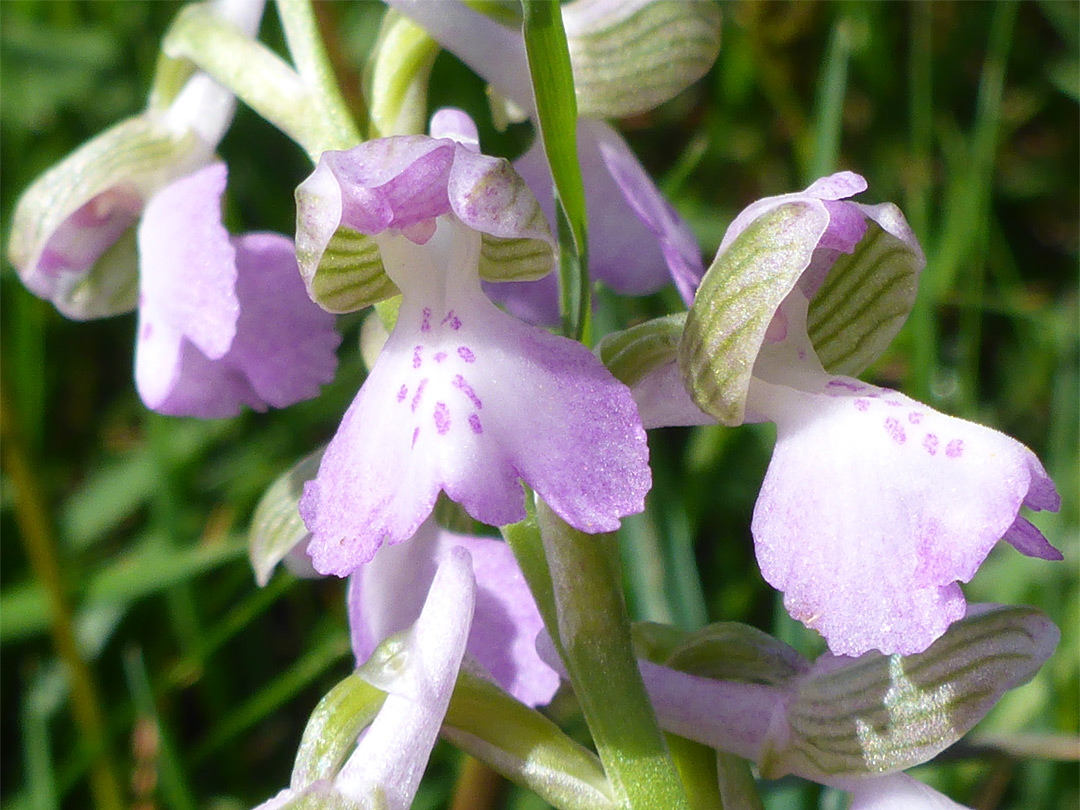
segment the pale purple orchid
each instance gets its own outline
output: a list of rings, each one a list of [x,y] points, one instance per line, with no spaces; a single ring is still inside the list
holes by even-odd
[[[499,526],[525,518],[522,479],[569,523],[584,532],[614,531],[621,516],[640,511],[651,481],[645,435],[628,389],[613,378],[584,346],[515,320],[492,304],[480,288],[481,234],[551,240],[535,199],[506,161],[477,154],[475,126],[463,113],[445,111],[432,121],[432,133],[446,137],[402,136],[371,141],[346,152],[325,152],[314,174],[298,188],[298,242],[302,273],[317,296],[325,269],[318,265],[338,229],[373,239],[386,276],[403,293],[395,327],[324,456],[316,479],[306,484],[299,511],[313,536],[308,549],[319,572],[345,575],[372,559],[381,545],[403,542],[417,532],[442,490],[480,522]]]
[[[854,655],[870,650],[908,654],[923,650],[966,612],[959,582],[968,582],[1000,538],[1027,556],[1061,560],[1061,555],[1021,513],[1022,508],[1057,511],[1061,500],[1039,460],[1023,445],[997,431],[939,413],[896,392],[871,385],[837,372],[859,373],[881,352],[908,313],[924,256],[900,212],[893,205],[864,205],[844,199],[867,188],[862,177],[846,172],[819,180],[804,192],[759,200],[738,216],[727,231],[713,267],[719,276],[706,280],[690,314],[711,331],[690,348],[685,335],[678,362],[659,367],[633,387],[646,426],[771,421],[777,425],[777,444],[754,511],[752,531],[764,579],[783,592],[788,613],[823,634],[833,652]],[[704,364],[690,356],[708,354],[710,344],[727,348]],[[762,232],[769,216],[777,217],[774,232]],[[680,383],[687,376],[693,400]]]
[[[666,200],[620,134],[603,120],[580,118],[577,133],[578,155],[583,177],[589,221],[589,265],[591,275],[622,294],[639,295],[654,292],[673,281],[688,304],[703,273],[700,248],[688,226]],[[530,114],[535,107],[524,45],[520,32],[503,26],[457,0],[387,0],[390,6],[414,20],[444,47],[454,53],[505,98]],[[517,282],[489,290],[509,311],[533,323],[551,323],[558,319],[557,280],[552,276],[537,281]],[[552,228],[555,222],[553,182],[540,137],[514,165],[536,195]],[[569,31],[578,18],[596,14],[600,10],[582,4],[580,13],[573,3],[561,9]]]
[[[385,703],[335,777],[305,785],[293,785],[259,806],[257,810],[282,810],[293,807],[311,807],[312,801],[373,810],[407,810],[411,805],[448,708],[466,647],[476,601],[476,585],[468,551],[456,546],[440,561],[418,617],[407,632],[398,658],[404,665],[392,678],[381,678],[372,684],[387,693]]]
[[[423,597],[435,574],[460,547],[469,552],[476,581],[476,608],[466,651],[505,691],[529,706],[548,704],[559,685],[559,675],[539,658],[535,644],[544,623],[509,546],[498,539],[456,534],[439,527],[433,519],[428,519],[408,542],[380,548],[372,560],[359,567],[350,579],[348,598],[353,648],[358,664],[363,664],[383,639],[412,625],[420,611]]]
[[[277,233],[253,233],[231,238],[222,224],[220,208],[227,175],[225,164],[214,163],[165,187],[148,202],[137,232],[140,260],[138,324],[135,363],[136,388],[147,407],[165,414],[218,418],[237,414],[243,405],[262,412],[269,406],[280,408],[317,396],[320,385],[333,380],[340,337],[334,328],[334,318],[308,300],[297,266],[292,240]]]
[[[202,72],[196,72],[169,98],[156,86],[145,111],[99,134],[42,175],[19,199],[14,215],[8,253],[24,285],[36,295],[52,302],[66,317],[80,320],[105,317],[134,309],[136,296],[137,260],[133,231],[148,200],[172,181],[185,176],[214,160],[214,152],[232,120],[236,104],[233,94]],[[266,0],[215,0],[210,4],[216,15],[250,37],[257,31]],[[175,63],[163,59],[161,72],[176,71]]]

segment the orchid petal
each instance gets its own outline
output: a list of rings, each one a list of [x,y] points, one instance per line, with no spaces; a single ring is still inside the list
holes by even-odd
[[[522,323],[499,311],[482,293],[476,273],[480,236],[447,218],[425,245],[417,246],[403,236],[380,236],[380,248],[389,273],[404,293],[395,328],[326,453],[317,479],[307,484],[299,509],[314,537],[310,548],[317,571],[345,575],[372,558],[382,544],[400,542],[413,535],[432,509],[440,489],[478,520],[495,526],[514,522],[526,516],[519,478],[530,484],[563,519],[580,530],[592,533],[617,529],[620,516],[641,510],[650,482],[644,433],[628,390],[614,379],[584,346]]]
[[[462,61],[494,87],[502,97],[511,99],[518,107],[531,110],[534,106],[531,79],[523,39],[519,32],[508,28],[456,0],[434,3],[429,0],[387,0],[389,6],[412,19],[423,28],[446,49],[457,55]]]
[[[411,625],[420,610],[422,594],[427,590],[435,572],[458,546],[470,551],[478,587],[475,617],[466,649],[506,691],[529,706],[547,704],[560,683],[557,674],[537,657],[534,640],[544,624],[509,546],[500,540],[455,534],[441,529],[429,518],[409,542],[381,548],[372,560],[358,569],[349,582],[350,625],[356,659],[362,664],[382,639]]]
[[[551,272],[553,242],[544,215],[531,192],[507,161],[476,153],[471,146],[452,138],[437,139],[426,136],[400,136],[370,141],[345,152],[324,152],[314,173],[297,188],[297,255],[302,276],[312,299],[333,313],[356,310],[396,293],[373,238],[389,229],[404,230],[415,236],[414,228],[430,229],[430,221],[452,212],[464,223],[487,237],[481,270],[492,280],[535,279]],[[463,113],[455,113],[454,134],[468,140]],[[440,129],[452,119],[435,117],[434,124]]]
[[[147,206],[138,233],[141,261],[139,318],[135,376],[139,392],[147,406],[156,409],[165,406],[180,380],[184,360],[193,361],[189,372],[202,380],[207,371],[184,347],[185,341],[206,359],[218,360],[228,352],[236,332],[240,305],[235,293],[236,271],[235,251],[220,220],[220,199],[226,183],[225,164],[214,164],[172,184],[157,194]]]
[[[908,654],[922,651],[965,613],[964,597],[956,583],[969,581],[994,545],[1011,530],[1030,491],[1053,486],[1037,458],[1020,443],[993,430],[939,413],[902,395],[848,378],[827,378],[816,391],[802,391],[757,380],[751,385],[752,407],[777,424],[777,444],[755,508],[752,530],[764,579],[783,592],[789,613],[823,634],[835,654],[857,655],[870,649]],[[1024,552],[1042,544],[1014,542]]]
[[[282,407],[317,396],[320,384],[331,381],[336,367],[335,351],[340,339],[334,329],[333,318],[307,300],[298,276],[291,240],[276,234],[252,234],[231,240],[220,220],[220,200],[226,181],[225,164],[213,164],[166,187],[149,202],[138,232],[141,261],[141,287],[135,377],[140,395],[147,406],[162,413],[217,418],[235,415],[243,405],[262,411],[268,406]]]
[[[700,249],[693,233],[659,191],[644,168],[619,134],[604,122],[586,122],[584,129],[595,138],[605,164],[632,210],[657,240],[671,276],[685,303],[690,305],[704,272]]]
[[[274,408],[281,408],[318,396],[321,385],[333,381],[337,363],[335,353],[341,338],[335,329],[333,316],[316,306],[307,298],[297,267],[292,240],[280,234],[254,233],[235,238],[237,273],[236,293],[241,306],[236,335],[226,360],[243,372],[258,400]]]
[[[966,810],[965,806],[958,804],[932,788],[904,773],[899,773],[866,780],[851,785],[852,802],[849,810]]]
[[[406,810],[410,807],[448,707],[466,646],[476,598],[476,584],[468,551],[455,547],[438,568],[419,617],[405,638],[405,649],[400,653],[405,667],[394,680],[381,710],[335,779],[335,786],[345,796],[389,810]]]

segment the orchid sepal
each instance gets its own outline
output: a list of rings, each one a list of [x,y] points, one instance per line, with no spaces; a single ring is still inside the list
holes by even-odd
[[[752,220],[727,247],[722,247],[704,277],[688,314],[678,350],[678,363],[685,387],[698,407],[722,424],[731,426],[743,423],[752,372],[772,317],[810,263],[815,247],[828,226],[828,215],[824,208],[802,203],[787,203]]]
[[[667,101],[705,75],[720,53],[721,13],[718,6],[709,2],[657,2],[653,0],[577,0],[561,7],[571,57],[578,108],[581,115],[598,118],[622,118],[648,111]]]
[[[351,312],[390,297],[400,292],[387,275],[376,237],[388,228],[404,228],[453,211],[460,220],[487,237],[480,263],[481,278],[498,281],[536,279],[550,272],[554,260],[553,241],[544,216],[531,192],[505,160],[480,155],[450,137],[402,136],[365,143],[348,152],[324,152],[314,173],[297,188],[297,253],[302,275],[312,300],[333,313]],[[447,189],[445,198],[427,200],[421,207],[391,215],[395,196],[417,193],[418,181]],[[419,164],[439,173],[446,180],[434,181],[428,176],[409,177]]]

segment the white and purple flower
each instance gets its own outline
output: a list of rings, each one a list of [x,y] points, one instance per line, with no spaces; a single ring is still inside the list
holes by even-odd
[[[405,634],[397,657],[402,663],[394,677],[373,684],[388,693],[380,710],[334,777],[288,788],[259,806],[256,810],[276,810],[315,806],[345,806],[375,810],[406,810],[411,806],[446,713],[466,648],[477,596],[469,552],[457,546],[446,554],[431,578],[429,589],[419,594],[424,605]]]
[[[428,519],[408,542],[382,548],[350,577],[348,594],[349,615],[353,649],[358,664],[364,663],[383,639],[410,626],[421,612],[424,596],[437,572],[460,547],[469,552],[476,583],[475,611],[466,651],[507,693],[529,706],[547,705],[559,685],[559,675],[538,657],[535,640],[543,627],[542,618],[509,546],[499,539],[457,534],[440,528],[433,519]]]
[[[161,189],[148,203],[137,232],[140,259],[138,325],[135,359],[135,381],[140,396],[148,408],[167,414],[217,418],[235,415],[244,406],[263,411],[269,406],[280,408],[317,396],[321,384],[332,381],[336,368],[336,349],[341,339],[334,327],[334,317],[308,300],[298,271],[292,239],[275,233],[253,233],[231,238],[221,222],[220,200],[226,185],[226,165],[216,162]]]
[[[759,200],[734,219],[689,314],[678,357],[639,380],[633,389],[646,426],[771,421],[777,425],[777,444],[754,511],[752,529],[761,573],[783,594],[788,613],[822,633],[834,653],[856,655],[872,649],[909,654],[923,650],[966,612],[959,582],[969,581],[1000,538],[1028,556],[1061,560],[1061,555],[1021,513],[1021,508],[1056,511],[1061,500],[1040,462],[1028,448],[996,431],[939,413],[896,392],[853,379],[885,348],[909,312],[924,255],[899,211],[889,204],[870,206],[845,200],[867,186],[859,175],[842,173],[818,181],[804,192]]]
[[[480,522],[499,526],[525,518],[522,479],[571,525],[589,533],[615,530],[621,516],[640,511],[651,481],[645,435],[628,389],[613,378],[584,346],[515,320],[492,304],[480,287],[482,233],[502,239],[526,237],[551,242],[535,198],[506,161],[478,154],[473,123],[462,112],[442,111],[432,122],[432,134],[447,137],[405,136],[374,140],[346,152],[325,152],[314,174],[297,189],[300,268],[314,297],[336,294],[331,266],[319,265],[333,237],[372,238],[380,270],[403,293],[395,327],[325,454],[317,478],[306,485],[299,509],[313,537],[308,549],[317,571],[345,575],[372,558],[382,545],[402,542],[415,534],[443,491]],[[371,280],[371,288],[382,289],[383,281]]]
[[[591,275],[620,293],[637,296],[653,292],[673,281],[688,304],[703,273],[700,248],[688,226],[666,200],[620,134],[602,119],[581,117],[577,131],[578,155],[583,177],[589,221],[589,263]],[[391,6],[412,19],[523,111],[535,109],[523,38],[519,32],[503,26],[459,1],[388,0]],[[552,323],[558,318],[557,287],[553,276],[534,281],[518,282],[488,290],[513,313],[534,323]],[[539,136],[514,166],[537,196],[548,222],[555,227],[553,180]],[[576,2],[561,7],[568,35],[578,28],[587,28],[606,15],[629,16],[649,3],[626,4]]]

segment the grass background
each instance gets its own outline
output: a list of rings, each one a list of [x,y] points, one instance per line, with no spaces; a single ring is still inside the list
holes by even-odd
[[[975,732],[996,745],[962,744],[919,774],[974,808],[1074,808],[1080,803],[1076,760],[1058,760],[1063,739],[1076,751],[1080,658],[1078,578],[1078,220],[1080,216],[1080,7],[1076,2],[883,4],[739,2],[724,4],[723,50],[714,70],[687,92],[651,113],[620,123],[630,142],[695,231],[708,258],[737,210],[760,196],[799,189],[821,174],[843,167],[861,172],[871,185],[864,199],[900,203],[926,249],[929,259],[915,312],[889,352],[865,377],[1015,436],[1038,452],[1063,493],[1062,511],[1035,521],[1067,557],[1053,565],[999,547],[966,590],[970,599],[1037,604],[1062,628],[1062,646],[1034,682],[1010,694]],[[284,787],[307,713],[350,665],[340,581],[298,581],[283,572],[257,590],[245,558],[245,527],[256,499],[278,472],[330,435],[362,380],[357,316],[339,320],[344,336],[338,378],[319,399],[279,412],[208,423],[149,415],[139,404],[131,384],[133,317],[77,325],[25,292],[7,263],[0,278],[4,460],[0,506],[0,803],[15,810],[91,807],[89,776],[111,773],[127,805],[171,809],[248,807]],[[753,562],[748,520],[773,441],[767,427],[659,431],[651,439],[657,486],[644,516],[628,520],[622,534],[629,602],[636,616],[694,626],[720,619],[754,622],[805,650],[818,650],[816,639],[786,618]],[[6,1],[0,4],[0,172],[0,226],[5,244],[14,200],[36,175],[102,128],[143,106],[161,35],[179,6],[175,3]],[[243,108],[220,150],[231,168],[226,217],[231,229],[293,229],[292,190],[310,169],[300,151]],[[382,12],[377,3],[321,4],[318,10],[348,98],[361,110],[359,74]],[[464,105],[478,117],[486,150],[514,156],[530,138],[527,126],[494,133],[479,81],[445,53],[437,62],[431,103]],[[439,748],[416,807],[448,806],[461,765],[451,748]],[[768,808],[840,807],[841,796],[793,781],[766,785]],[[71,628],[93,690],[72,692],[56,657],[57,628]],[[625,323],[674,306],[671,292],[638,302],[600,296],[612,323]],[[59,563],[54,589],[28,560],[50,548]],[[536,803],[512,790],[497,800],[522,809]],[[272,44],[281,40],[272,9],[262,31]]]

